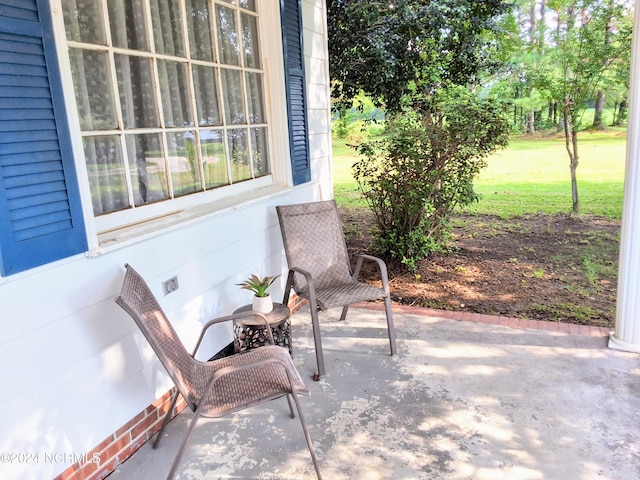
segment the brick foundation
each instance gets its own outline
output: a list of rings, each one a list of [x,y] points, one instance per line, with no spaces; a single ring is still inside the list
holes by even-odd
[[[174,388],[159,398],[111,435],[91,450],[86,456],[87,461],[83,463],[75,463],[53,480],[99,480],[105,478],[144,444],[160,429],[164,416],[170,406]],[[174,409],[173,417],[187,406],[181,396]],[[94,463],[93,458],[99,458],[101,463]]]

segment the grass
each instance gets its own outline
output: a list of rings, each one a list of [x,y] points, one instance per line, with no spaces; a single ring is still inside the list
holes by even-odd
[[[510,217],[536,213],[570,213],[572,208],[569,160],[562,134],[551,137],[531,138],[514,138],[506,149],[496,153],[489,158],[487,168],[483,170],[475,183],[475,189],[481,196],[480,202],[463,209],[468,213],[481,215],[488,214]],[[615,219],[621,218],[626,151],[626,135],[623,129],[612,129],[605,132],[580,132],[579,137],[579,149],[580,163],[577,170],[580,213]],[[357,159],[356,153],[348,145],[347,140],[333,140],[333,166],[334,188],[336,200],[340,205],[353,207],[365,205],[351,172],[351,167]]]

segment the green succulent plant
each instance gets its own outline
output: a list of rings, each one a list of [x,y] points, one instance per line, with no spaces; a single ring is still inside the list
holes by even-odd
[[[267,276],[261,279],[253,273],[250,278],[241,283],[235,285],[248,290],[254,292],[255,296],[260,297],[265,297],[268,295],[266,291],[269,287],[280,275],[272,276]]]

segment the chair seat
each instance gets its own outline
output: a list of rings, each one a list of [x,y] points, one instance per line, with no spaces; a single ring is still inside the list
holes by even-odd
[[[270,363],[254,368],[241,370],[224,375],[218,381],[208,397],[203,400],[202,415],[208,417],[220,417],[258,403],[287,394],[291,390],[288,377],[283,366],[276,363]],[[288,349],[279,346],[267,345],[236,355],[208,362],[215,371],[228,367],[232,368],[263,360],[279,360],[289,367],[293,367]],[[309,392],[295,368],[290,368],[293,387],[298,395],[309,396]]]
[[[320,309],[324,311],[331,308],[343,306],[362,301],[366,301],[384,298],[385,294],[383,290],[374,286],[353,280],[346,281],[337,281],[325,286],[321,287],[315,289],[317,303]],[[297,292],[302,297],[309,300],[308,286]]]

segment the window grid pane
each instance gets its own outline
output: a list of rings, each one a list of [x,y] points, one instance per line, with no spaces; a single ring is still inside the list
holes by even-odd
[[[174,194],[176,197],[195,192],[201,190],[200,172],[195,149],[195,131],[167,133],[168,153],[168,158]]]
[[[187,0],[186,4],[188,20],[188,28],[191,58],[212,62],[214,60],[213,55],[213,48],[211,30],[211,20],[208,0]]]
[[[150,0],[155,49],[156,53],[184,57],[185,51],[183,29],[183,21],[180,6],[180,2],[173,0]]]
[[[185,0],[183,12],[180,2],[172,0],[106,0],[108,18],[102,18],[101,0],[71,0],[63,7],[72,70],[95,216],[142,206],[267,175],[271,172],[267,122],[264,102],[257,15],[254,1],[233,1],[223,4],[206,0]],[[76,18],[82,13],[82,23]]]
[[[144,16],[144,4],[142,0],[109,0],[107,2],[111,32],[111,37],[113,45],[117,47],[135,50],[148,51],[149,47],[146,24]]]
[[[119,139],[117,136],[98,136],[94,137],[85,137],[83,141],[93,205],[94,214],[99,215],[103,213],[121,210],[130,207],[123,157]]]
[[[62,4],[66,34],[67,40],[97,44],[102,45],[106,45],[106,36],[104,22],[102,17],[101,0],[64,0]]]
[[[235,11],[231,8],[220,5],[216,5],[217,35],[219,50],[220,63],[231,65],[239,65],[239,43]]]
[[[111,84],[111,80],[108,54],[104,52],[71,48],[69,54],[72,74],[81,128],[83,130],[109,130],[117,127],[115,101],[112,94],[113,88]]]
[[[148,128],[159,127],[158,112],[153,88],[154,84],[150,58],[115,54],[115,64],[124,128]]]
[[[143,134],[141,135],[126,135],[126,141],[133,195],[134,205],[138,206],[168,199],[169,195],[167,182],[168,177],[162,152],[162,143],[160,134]]]
[[[187,65],[182,63],[158,60],[158,73],[163,109],[163,114],[166,128],[192,126],[194,125],[191,105],[190,91],[187,71]]]

